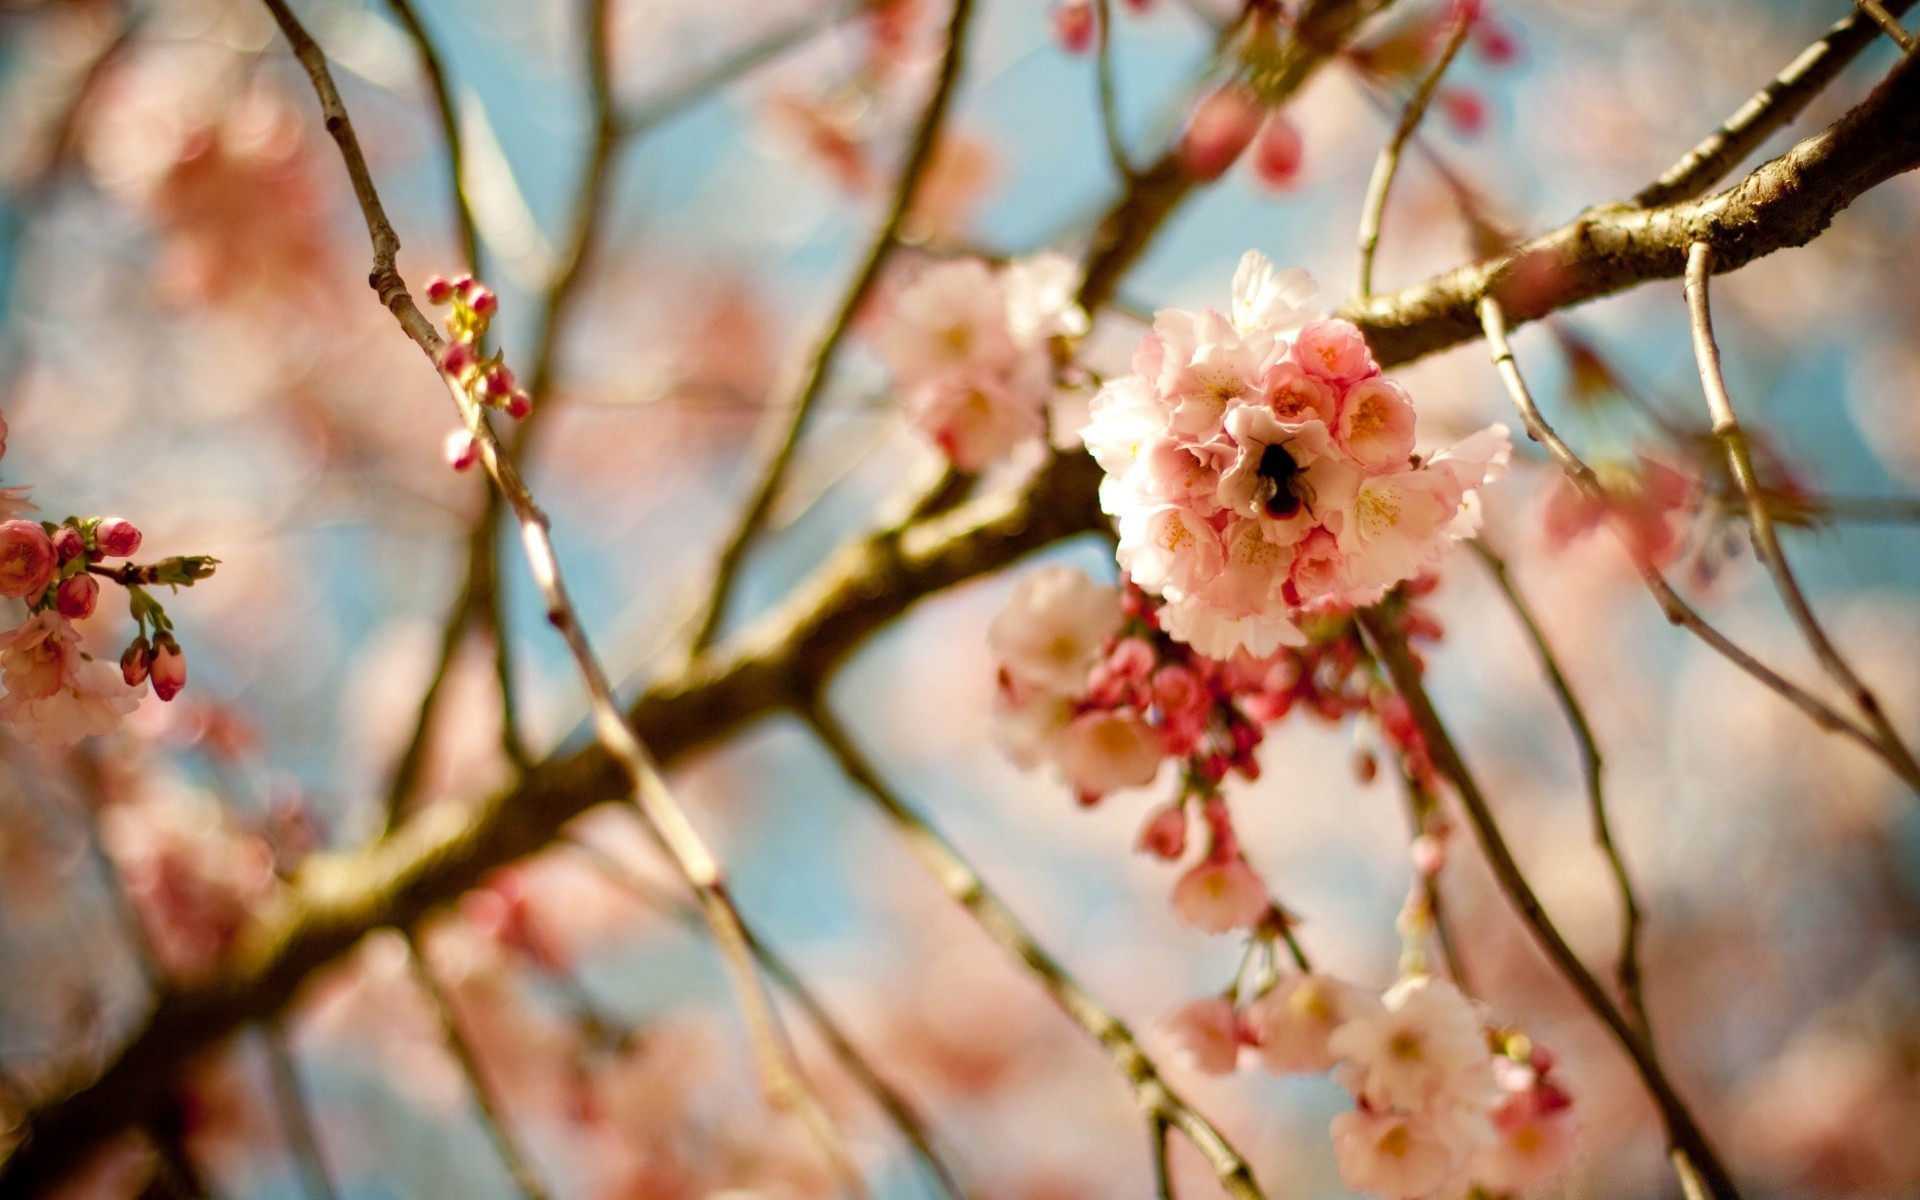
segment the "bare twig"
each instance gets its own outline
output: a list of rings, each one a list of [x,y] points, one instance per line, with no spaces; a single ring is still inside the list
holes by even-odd
[[[738,517],[718,557],[707,605],[690,641],[689,653],[697,655],[711,645],[722,624],[736,578],[750,545],[771,512],[810,415],[829,378],[832,359],[880,276],[881,270],[911,212],[920,182],[931,162],[964,63],[966,37],[974,5],[972,0],[954,0],[946,32],[947,42],[941,66],[901,166],[888,209],[827,326],[806,356],[792,401],[764,427],[773,436],[753,494]]]
[[[1512,580],[1506,562],[1481,540],[1469,543],[1487,569],[1525,631],[1578,745],[1594,840],[1608,863],[1620,900],[1622,926],[1615,974],[1628,1012],[1637,1024],[1640,1035],[1652,1043],[1652,1030],[1644,1000],[1638,949],[1643,914],[1623,860],[1613,837],[1604,795],[1602,754],[1590,722],[1536,616]]]
[[[866,1195],[856,1167],[790,1058],[770,1002],[754,969],[718,862],[668,791],[650,754],[621,715],[601,664],[592,652],[569,597],[549,533],[549,523],[492,430],[484,411],[459,384],[441,373],[450,394],[478,448],[482,464],[517,521],[527,563],[545,603],[548,621],[559,631],[588,695],[596,737],[627,778],[630,800],[698,896],[727,963],[752,1036],[770,1101],[802,1118],[854,1196]],[[391,263],[399,243],[379,204],[369,172],[322,54],[282,0],[265,0],[311,78],[363,205],[375,249],[377,279],[382,277],[382,254],[386,265],[382,298],[437,370],[441,340],[414,304]],[[588,0],[602,18],[606,0]]]
[[[1714,131],[1663,172],[1660,177],[1633,197],[1633,203],[1646,209],[1693,198],[1708,189],[1777,130],[1795,118],[1856,56],[1877,38],[1877,29],[1864,15],[1856,12],[1836,23]],[[1903,13],[1915,0],[1892,0],[1889,9]]]
[[[1857,7],[1897,44],[1904,53],[1913,54],[1916,44],[1915,39],[1895,18],[1885,5],[1876,0],[1855,0]]]
[[[755,958],[774,983],[790,997],[843,1068],[858,1082],[892,1123],[948,1200],[968,1200],[969,1196],[928,1123],[911,1101],[880,1074],[793,966],[742,919],[742,931]],[[698,908],[656,889],[611,855],[588,842],[575,838],[569,842],[607,879],[654,910],[669,914],[691,929],[702,932],[707,928]]]
[[[1670,623],[1687,629],[1741,670],[1793,704],[1824,730],[1848,736],[1884,759],[1886,755],[1871,734],[1803,688],[1775,672],[1720,633],[1680,598],[1659,570],[1650,563],[1636,560],[1634,565]],[[1592,501],[1610,508],[1612,501],[1595,473],[1543,419],[1525,384],[1508,343],[1505,318],[1500,303],[1490,296],[1482,299],[1479,307],[1492,359],[1531,438],[1543,444],[1574,485]]]
[[[1177,1200],[1170,1163],[1170,1125],[1164,1117],[1154,1113],[1148,1121],[1157,1200]]]
[[[1136,175],[1121,135],[1112,58],[1112,34],[1113,18],[1111,0],[1094,0],[1094,10],[1097,22],[1096,67],[1097,96],[1103,137],[1109,160],[1118,178],[1130,182]]]
[[[1739,1195],[1733,1179],[1707,1141],[1687,1105],[1668,1080],[1652,1045],[1628,1022],[1546,913],[1507,845],[1489,805],[1425,692],[1418,665],[1392,618],[1364,609],[1357,617],[1422,734],[1436,765],[1454,786],[1499,886],[1555,967],[1624,1050],[1661,1114],[1671,1144],[1695,1166],[1714,1200],[1734,1200]]]
[[[1460,5],[1451,33],[1436,61],[1420,82],[1404,107],[1391,138],[1381,151],[1371,175],[1363,205],[1358,237],[1359,246],[1358,295],[1363,298],[1371,295],[1374,260],[1379,241],[1383,215],[1404,148],[1422,120],[1441,80],[1471,31],[1475,9],[1470,5]]]
[[[262,1023],[260,1028],[267,1059],[272,1088],[288,1145],[309,1200],[337,1200],[338,1192],[326,1165],[292,1051],[284,1027],[275,1019]]]
[[[804,706],[801,713],[841,769],[881,811],[910,850],[958,903],[1002,949],[1019,961],[1068,1016],[1099,1042],[1129,1084],[1136,1102],[1151,1121],[1163,1121],[1181,1132],[1208,1161],[1226,1193],[1238,1200],[1260,1200],[1262,1195],[1245,1160],[1212,1123],[1171,1090],[1126,1026],[1098,1003],[1041,946],[945,838],[892,791],[844,731],[827,707],[816,698]]]
[[[1708,290],[1713,258],[1711,245],[1699,241],[1690,247],[1685,285],[1695,355],[1715,435],[1724,448],[1732,474],[1746,501],[1752,543],[1800,632],[1827,674],[1844,690],[1871,727],[1880,754],[1916,791],[1920,793],[1920,764],[1889,721],[1878,700],[1831,641],[1805,597],[1779,543],[1770,508],[1754,468],[1750,448],[1727,391],[1712,327]]]
[[[434,976],[418,933],[410,929],[404,931],[413,973],[438,1020],[449,1051],[468,1082],[482,1124],[514,1186],[526,1200],[547,1200],[551,1195],[537,1175],[513,1131],[471,1045],[462,1030],[451,1000]]]

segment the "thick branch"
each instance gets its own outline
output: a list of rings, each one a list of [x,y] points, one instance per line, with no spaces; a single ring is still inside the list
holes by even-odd
[[[1408,361],[1481,336],[1476,306],[1481,296],[1497,297],[1514,325],[1651,280],[1681,277],[1690,244],[1703,240],[1715,246],[1715,271],[1732,271],[1763,255],[1812,241],[1858,194],[1920,164],[1920,57],[1903,59],[1870,97],[1826,131],[1802,141],[1722,193],[1649,211],[1620,203],[1591,209],[1567,225],[1531,239],[1502,256],[1471,264],[1398,292],[1349,302],[1339,314],[1360,325],[1383,365]]]

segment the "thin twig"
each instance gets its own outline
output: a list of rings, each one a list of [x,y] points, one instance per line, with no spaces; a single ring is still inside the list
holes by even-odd
[[[1916,791],[1920,793],[1920,764],[1887,718],[1879,701],[1831,641],[1805,597],[1780,546],[1770,509],[1755,471],[1748,441],[1735,413],[1725,383],[1718,347],[1713,334],[1708,290],[1714,252],[1708,243],[1698,241],[1689,248],[1685,287],[1695,354],[1715,437],[1723,444],[1733,477],[1747,501],[1751,541],[1800,632],[1827,674],[1844,690],[1871,727],[1881,755]]]
[[[1509,848],[1488,803],[1428,697],[1420,676],[1420,669],[1393,620],[1372,610],[1362,610],[1357,617],[1423,736],[1436,765],[1454,786],[1499,886],[1553,964],[1626,1053],[1662,1116],[1671,1143],[1696,1165],[1714,1200],[1736,1200],[1738,1191],[1732,1177],[1712,1149],[1688,1107],[1667,1078],[1653,1047],[1625,1018],[1546,913]]]
[[[308,1200],[337,1200],[338,1193],[319,1145],[317,1133],[284,1026],[275,1018],[260,1025],[274,1097],[290,1152],[302,1181]]]
[[[440,1025],[448,1049],[467,1080],[483,1126],[517,1190],[528,1200],[549,1200],[550,1194],[534,1169],[509,1124],[469,1040],[463,1032],[451,1000],[432,973],[419,933],[411,929],[402,931],[409,949],[409,959],[416,981],[427,998]]]
[[[1363,205],[1358,237],[1359,246],[1358,295],[1363,298],[1371,295],[1374,260],[1379,241],[1384,212],[1405,146],[1420,124],[1442,78],[1466,40],[1474,21],[1475,6],[1461,4],[1449,37],[1433,66],[1422,79],[1400,115],[1392,137],[1382,149],[1372,172]]]
[[[1800,709],[1821,729],[1850,737],[1880,757],[1885,757],[1874,736],[1809,692],[1772,670],[1720,633],[1680,598],[1655,566],[1637,560],[1633,563],[1670,623],[1684,627],[1740,669]],[[1530,436],[1544,446],[1577,488],[1593,502],[1610,507],[1612,501],[1596,474],[1558,435],[1539,412],[1521,376],[1507,338],[1505,315],[1498,301],[1487,295],[1480,300],[1478,310],[1494,363]]]
[[[1621,931],[1615,974],[1629,1013],[1637,1023],[1640,1035],[1652,1043],[1652,1030],[1643,995],[1638,948],[1643,913],[1622,857],[1612,835],[1603,786],[1603,758],[1592,726],[1537,618],[1511,577],[1506,562],[1481,540],[1469,543],[1489,572],[1525,632],[1578,745],[1594,840],[1608,863],[1619,896],[1621,911]]]
[[[1907,54],[1914,53],[1916,43],[1913,37],[1878,0],[1855,0],[1857,7],[1863,12]]]
[[[1170,1127],[1166,1118],[1154,1113],[1148,1120],[1155,1185],[1156,1200],[1177,1200],[1170,1162]]]
[[[793,399],[765,427],[774,438],[750,500],[740,513],[718,557],[706,606],[689,644],[689,655],[697,655],[709,647],[718,633],[747,550],[771,512],[810,415],[828,380],[832,359],[870,293],[911,212],[921,179],[932,161],[939,136],[964,63],[966,38],[975,0],[954,0],[946,31],[947,41],[942,63],[899,171],[889,208],[827,326],[806,357]]]
[[[1121,134],[1111,50],[1113,19],[1110,0],[1095,0],[1094,7],[1097,23],[1096,64],[1097,94],[1103,137],[1110,162],[1120,180],[1131,182],[1136,176]]]
[[[742,930],[757,962],[807,1019],[835,1059],[860,1084],[895,1127],[948,1200],[968,1200],[970,1193],[965,1189],[932,1130],[913,1103],[883,1077],[792,965],[743,920]],[[570,837],[569,842],[610,882],[656,911],[667,913],[692,930],[703,931],[707,928],[698,908],[656,889],[607,852],[586,841]]]
[[[400,243],[382,209],[368,168],[322,52],[282,0],[264,0],[312,81],[365,215],[375,255],[373,279],[384,303],[435,367],[479,449],[481,463],[517,522],[528,566],[545,603],[547,619],[560,633],[589,699],[596,739],[627,778],[629,795],[649,829],[698,896],[726,961],[753,1040],[765,1087],[775,1107],[800,1115],[852,1195],[867,1195],[848,1151],[792,1063],[764,986],[755,971],[719,863],[669,792],[651,755],[621,714],[602,666],[593,653],[571,601],[551,540],[548,520],[495,435],[482,407],[456,382],[438,370],[441,339],[413,301],[392,264]],[[590,7],[603,13],[606,0],[589,0]]]
[[[1650,208],[1696,197],[1712,186],[1734,165],[1758,148],[1771,134],[1795,118],[1863,50],[1877,39],[1877,29],[1857,11],[1835,24],[1736,111],[1717,130],[1697,144],[1632,199],[1635,206]],[[1891,11],[1904,12],[1915,0],[1892,0]]]
[[[1042,947],[951,844],[889,788],[823,703],[816,697],[802,707],[801,714],[841,769],[883,813],[909,849],[988,936],[1022,964],[1064,1012],[1099,1042],[1131,1087],[1136,1102],[1149,1119],[1163,1120],[1181,1132],[1209,1162],[1224,1190],[1238,1200],[1260,1200],[1263,1196],[1244,1158],[1212,1123],[1172,1091],[1127,1027],[1090,996]]]

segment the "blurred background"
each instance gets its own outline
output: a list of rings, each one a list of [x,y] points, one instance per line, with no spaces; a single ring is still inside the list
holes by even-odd
[[[445,469],[446,394],[365,287],[366,233],[309,89],[262,7],[239,0],[0,1],[0,481],[29,485],[43,515],[123,513],[144,527],[148,553],[216,555],[218,577],[171,602],[193,683],[171,706],[148,701],[122,732],[68,755],[0,742],[0,1115],[87,1077],[141,1021],[150,995],[126,905],[170,974],[203,972],[305,852],[365,844],[435,661],[484,481]],[[629,693],[666,668],[753,478],[757,426],[836,302],[874,225],[941,49],[944,6],[612,0],[613,90],[638,127],[621,145],[597,250],[560,332],[548,422],[527,461],[590,635]],[[1487,541],[1510,561],[1597,727],[1620,846],[1648,911],[1644,963],[1655,1030],[1683,1090],[1755,1196],[1920,1196],[1920,812],[1887,771],[1668,626],[1611,539],[1549,539],[1541,511],[1556,474],[1532,445],[1487,497]],[[1105,1057],[944,897],[798,725],[769,721],[679,767],[675,787],[730,868],[739,903],[882,1071],[923,1107],[978,1195],[1036,1200],[1153,1195],[1146,1129]],[[624,815],[595,813],[578,832],[655,882],[638,897],[566,846],[520,866],[431,921],[426,942],[536,1168],[560,1197],[814,1197],[834,1184],[800,1129],[767,1111],[717,955],[662,902],[666,877]],[[1906,732],[1920,729],[1920,508],[1920,307],[1920,184],[1908,176],[1867,193],[1809,247],[1768,257],[1715,283],[1715,321],[1741,412],[1804,513],[1783,536],[1815,603]],[[1841,16],[1848,3],[1502,0],[1452,71],[1395,188],[1375,278],[1386,292],[1476,256],[1445,169],[1512,233],[1540,231],[1644,186]],[[982,635],[1020,569],[928,600],[862,650],[834,685],[834,703],[895,784],[964,849],[1052,951],[1171,1064],[1159,1017],[1230,979],[1242,946],[1180,926],[1165,903],[1171,872],[1131,851],[1136,825],[1172,782],[1081,810],[1057,781],[1014,769],[988,743],[994,671]],[[1702,480],[1673,579],[1731,636],[1800,681],[1818,680],[1695,436],[1706,425],[1678,281],[1651,284],[1519,332],[1515,347],[1548,414],[1590,460],[1630,465],[1646,453]],[[521,365],[569,232],[593,128],[580,5],[552,0],[416,0],[451,80],[498,337]],[[1154,308],[1224,305],[1234,264],[1249,247],[1313,272],[1330,307],[1353,293],[1357,217],[1371,168],[1412,82],[1395,40],[1434,11],[1407,0],[1313,80],[1289,109],[1304,138],[1298,173],[1275,188],[1241,166],[1182,206],[1097,322],[1087,361],[1117,371]],[[1074,251],[1118,186],[1103,146],[1092,56],[1063,49],[1043,0],[982,0],[955,109],[901,253]],[[287,1023],[325,1154],[342,1196],[513,1196],[396,934],[381,933],[316,976]],[[1442,576],[1430,681],[1554,918],[1597,969],[1615,953],[1617,902],[1588,830],[1577,751],[1521,630],[1477,561],[1457,553]],[[1380,987],[1394,978],[1410,830],[1397,782],[1359,780],[1356,729],[1293,718],[1265,744],[1262,781],[1230,793],[1243,836],[1322,968]],[[1547,1196],[1675,1196],[1657,1122],[1618,1052],[1535,950],[1474,854],[1459,854],[1444,884],[1476,993],[1559,1055],[1582,1118],[1582,1160]],[[935,458],[901,423],[870,343],[854,332],[728,628],[767,610]],[[437,117],[406,33],[380,2],[295,5],[331,57],[415,281],[462,268]],[[264,1039],[245,1033],[181,1083],[182,1140],[214,1195],[306,1196],[274,1111]],[[1245,1149],[1270,1196],[1341,1197],[1325,1125],[1349,1100],[1327,1079],[1203,1078],[1171,1065],[1172,1078]],[[1143,164],[1178,135],[1226,3],[1115,4],[1113,59],[1122,139]],[[479,796],[509,780],[492,652],[476,637],[456,654],[417,803]],[[582,739],[583,698],[511,544],[501,584],[522,732],[536,756]],[[1512,416],[1478,343],[1394,372],[1416,395],[1424,446]],[[926,1195],[926,1183],[875,1108],[796,1019],[798,1047],[883,1198]],[[1897,53],[1883,40],[1764,152],[1820,129],[1864,95]],[[134,1138],[77,1176],[71,1194],[138,1194],[150,1168]],[[775,36],[779,48],[744,77],[676,103],[732,53]],[[1091,537],[1048,552],[1110,579],[1109,547]],[[1215,1194],[1205,1165],[1175,1144],[1181,1195]],[[88,634],[112,648],[131,622],[105,605]]]

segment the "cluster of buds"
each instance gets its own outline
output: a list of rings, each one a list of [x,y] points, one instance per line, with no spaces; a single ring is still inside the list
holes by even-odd
[[[1193,818],[1199,817],[1205,834],[1204,852],[1175,885],[1172,906],[1184,922],[1210,932],[1259,928],[1276,918],[1267,887],[1246,860],[1221,788],[1230,775],[1257,780],[1266,727],[1298,710],[1331,725],[1357,714],[1369,714],[1409,771],[1432,772],[1418,734],[1397,696],[1380,680],[1349,612],[1325,612],[1308,621],[1307,644],[1257,658],[1241,651],[1224,661],[1205,656],[1164,631],[1156,598],[1132,584],[1105,588],[1072,568],[1051,565],[1023,579],[988,634],[999,668],[995,733],[1010,757],[1023,766],[1054,764],[1083,805],[1092,806],[1112,791],[1151,784],[1169,759],[1178,764],[1178,794],[1146,817],[1137,848],[1170,863],[1186,857]],[[1408,637],[1438,637],[1438,624],[1403,598],[1393,610]],[[1368,754],[1355,767],[1364,781],[1378,768]],[[1407,586],[1406,593],[1430,590],[1425,579]]]
[[[107,559],[129,559],[141,546],[142,534],[131,522],[119,517],[69,517],[59,524],[16,519],[0,523],[0,595],[25,601],[31,613],[51,612],[68,621],[88,618],[96,611],[102,578],[126,588],[139,631],[122,658],[122,674],[129,687],[150,679],[161,700],[171,700],[185,684],[185,660],[163,608],[145,589],[151,585],[189,586],[212,575],[219,560],[204,556],[176,556],[148,564],[107,565]]]
[[[515,420],[525,419],[532,410],[532,396],[518,384],[514,371],[504,363],[502,351],[482,354],[485,335],[498,307],[498,297],[492,290],[465,274],[450,280],[436,275],[427,282],[425,296],[431,304],[452,306],[444,324],[449,337],[439,353],[439,367],[477,405],[499,409]],[[475,438],[465,429],[450,432],[445,450],[450,465],[459,472],[469,469],[479,461],[480,450]]]

